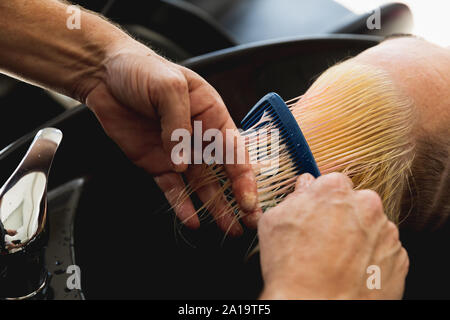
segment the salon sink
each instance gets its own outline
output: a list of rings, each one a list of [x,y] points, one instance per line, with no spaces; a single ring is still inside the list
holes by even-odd
[[[226,238],[210,220],[206,219],[198,231],[191,231],[181,227],[150,175],[133,165],[104,133],[92,113],[83,105],[62,114],[44,125],[60,128],[64,134],[64,139],[56,156],[49,180],[49,198],[50,238],[47,262],[53,275],[51,283],[55,297],[70,299],[121,298],[193,298],[256,298],[262,287],[258,254],[249,255],[249,248],[254,247],[255,231],[248,231],[241,239]],[[380,38],[367,36],[332,36],[319,38],[299,38],[281,42],[268,42],[228,49],[186,61],[185,65],[197,71],[216,87],[223,97],[235,121],[239,121],[254,103],[267,92],[276,91],[286,100],[302,94],[316,77],[329,66],[377,44]],[[34,132],[20,139],[0,153],[2,168],[0,179],[14,168],[33,136]],[[408,280],[406,297],[433,296],[433,292],[422,291],[428,284],[420,281],[424,268],[415,268]],[[64,287],[68,275],[64,272],[71,263],[80,266],[82,291],[74,293]],[[411,264],[420,259],[420,241],[415,241]],[[444,278],[438,286],[446,286]],[[418,282],[420,287],[413,287]]]

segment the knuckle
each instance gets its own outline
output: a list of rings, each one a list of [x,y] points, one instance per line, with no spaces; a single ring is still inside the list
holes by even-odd
[[[375,191],[371,190],[362,190],[358,192],[362,200],[370,210],[369,211],[373,214],[381,214],[383,211],[383,206],[381,198]]]
[[[282,205],[279,205],[279,206],[271,208],[264,213],[263,214],[258,223],[259,223],[259,225],[265,228],[266,228],[273,225],[280,220],[276,217],[278,217],[278,213],[280,212],[280,207],[282,207]]]
[[[404,270],[407,272],[409,268],[410,264],[409,256],[406,249],[403,246],[401,249],[400,257],[401,261],[400,262]]]
[[[349,185],[349,178],[344,174],[336,172],[334,172],[327,175],[322,176],[318,178],[318,181],[321,181],[322,185],[327,187],[330,188],[341,188],[345,187]]]
[[[183,75],[179,72],[171,72],[170,74],[165,77],[162,83],[162,85],[166,88],[170,90],[172,90],[178,93],[183,93],[187,91],[188,90],[188,86],[187,81]]]
[[[392,221],[388,221],[387,223],[387,227],[386,227],[389,237],[395,241],[399,241],[399,232],[398,228]]]

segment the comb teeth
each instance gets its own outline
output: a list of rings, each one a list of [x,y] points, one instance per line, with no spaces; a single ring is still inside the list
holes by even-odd
[[[269,118],[271,123],[278,129],[282,141],[286,146],[293,161],[294,161],[298,174],[309,173],[316,177],[320,176],[320,172],[307,142],[296,120],[282,98],[277,93],[269,93],[260,100],[248,113],[241,122],[242,128],[248,130],[258,123],[264,115]]]

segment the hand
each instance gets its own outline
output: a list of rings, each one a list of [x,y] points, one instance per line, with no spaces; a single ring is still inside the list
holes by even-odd
[[[185,129],[192,133],[191,121],[202,121],[203,132],[210,128],[217,128],[225,135],[225,129],[237,129],[221,98],[211,85],[191,70],[170,62],[159,56],[148,48],[128,38],[114,46],[104,64],[104,78],[86,97],[87,106],[93,110],[106,132],[136,164],[155,176],[155,180],[172,206],[176,203],[185,186],[180,173],[186,171],[188,181],[199,170],[199,166],[173,165],[170,155],[172,148],[177,142],[171,142],[171,134],[176,129]],[[257,219],[261,212],[257,207],[257,198],[255,177],[249,163],[240,165],[226,165],[226,171],[232,183],[232,188],[241,209],[249,215],[243,221],[250,227],[256,227]],[[174,209],[179,219],[191,228],[196,228],[200,225],[190,198]],[[222,216],[220,206],[212,213],[221,229],[232,235],[242,234],[242,228],[233,216]],[[198,197],[205,203],[219,188],[219,184],[211,184],[198,191]]]
[[[343,174],[334,173],[314,179],[310,174],[303,175],[298,179],[295,191],[291,194],[278,206],[266,212],[260,220],[258,228],[261,254],[261,263],[265,287],[261,299],[400,299],[403,293],[405,280],[409,265],[407,253],[400,243],[398,229],[384,214],[380,198],[375,192],[367,190],[353,191],[351,180]],[[368,289],[366,283],[371,274],[367,274],[367,268],[372,265],[380,267],[381,281],[381,289]]]

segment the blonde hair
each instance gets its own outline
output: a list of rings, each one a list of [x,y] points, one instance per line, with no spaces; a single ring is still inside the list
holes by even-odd
[[[414,156],[414,145],[411,131],[413,127],[414,113],[412,101],[396,87],[386,72],[371,66],[348,61],[331,67],[319,77],[303,96],[287,102],[308,143],[322,174],[338,171],[348,174],[352,180],[356,189],[371,189],[377,191],[382,199],[387,216],[394,222],[399,223],[402,195],[408,188],[411,166]],[[284,144],[274,147],[271,143],[270,135],[262,139],[257,139],[253,131],[243,132],[251,158],[257,158],[261,150],[272,152],[277,151],[279,156],[278,171],[271,175],[267,175],[267,171],[274,168],[270,165],[263,170],[259,164],[254,166],[257,182],[260,205],[265,210],[277,204],[293,189],[297,175],[295,167]],[[230,185],[222,165],[207,166],[200,176],[193,180],[181,199],[209,183],[220,181],[222,189],[199,209],[212,209],[218,205],[225,194],[230,206],[224,209],[223,215],[233,211],[239,217],[243,217],[230,190]],[[267,129],[275,128],[275,123],[264,118],[256,127]]]

